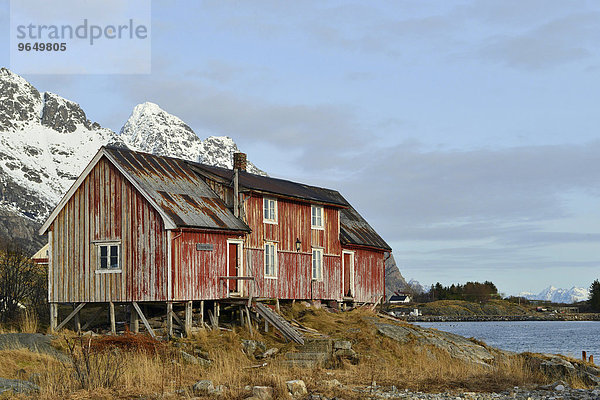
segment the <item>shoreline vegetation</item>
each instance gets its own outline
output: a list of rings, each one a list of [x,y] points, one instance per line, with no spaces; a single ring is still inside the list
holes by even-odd
[[[504,321],[600,321],[600,313],[584,312],[572,312],[577,306],[571,307],[560,305],[552,305],[541,307],[529,304],[519,304],[506,300],[493,299],[486,301],[478,302],[459,300],[441,300],[425,303],[416,303],[388,306],[385,311],[400,319],[410,322],[449,322]],[[409,315],[415,309],[419,309],[419,315]]]
[[[296,304],[282,306],[282,314],[290,321],[295,321],[304,328],[307,344],[302,346],[287,342],[272,329],[265,333],[257,324],[251,330],[238,326],[213,330],[198,330],[191,337],[158,342],[143,334],[100,335],[90,332],[80,335],[65,331],[53,337],[36,333],[5,333],[0,335],[0,379],[0,383],[22,382],[20,389],[7,391],[2,398],[85,399],[141,398],[304,399],[425,398],[438,399],[453,398],[462,393],[471,393],[471,399],[506,398],[544,398],[544,393],[592,393],[600,381],[600,370],[591,363],[559,356],[527,353],[517,354],[496,349],[482,342],[445,332],[421,327],[364,309],[342,312]],[[50,341],[53,351],[40,352],[36,346],[22,346],[21,335],[28,340]],[[52,355],[56,350],[61,356]]]

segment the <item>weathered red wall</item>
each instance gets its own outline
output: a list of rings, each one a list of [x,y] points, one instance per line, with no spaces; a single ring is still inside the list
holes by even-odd
[[[218,278],[228,275],[227,266],[227,238],[236,239],[241,237],[228,233],[206,232],[186,230],[172,232],[172,257],[173,261],[172,274],[172,290],[173,300],[209,300],[227,297],[227,290],[226,281]],[[197,243],[213,244],[213,251],[199,251],[195,248]],[[240,281],[239,285],[245,285]]]
[[[385,252],[358,247],[344,246],[344,250],[354,251],[354,299],[358,302],[367,302],[372,303],[378,301],[380,297],[384,295],[385,285],[385,276],[384,253]]]
[[[167,297],[167,237],[161,217],[133,186],[129,183],[113,165],[105,159],[101,159],[61,211],[50,228],[52,240],[49,274],[49,302],[157,301],[164,301]],[[121,240],[122,272],[96,274],[97,253],[96,240]]]

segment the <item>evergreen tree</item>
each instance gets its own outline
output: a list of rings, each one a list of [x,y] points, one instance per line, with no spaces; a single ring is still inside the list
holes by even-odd
[[[590,292],[589,303],[593,311],[598,312],[600,312],[600,282],[597,278],[592,284],[590,288]]]

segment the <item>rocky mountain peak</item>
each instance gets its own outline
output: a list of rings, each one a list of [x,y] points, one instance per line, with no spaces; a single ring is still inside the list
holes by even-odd
[[[192,129],[179,118],[167,112],[155,103],[147,102],[136,106],[128,120],[121,130],[120,137],[127,146],[137,150],[154,154],[169,156],[226,168],[232,168],[233,153],[240,151],[232,139],[226,136],[211,136],[204,140],[200,139]],[[248,163],[248,172],[265,175],[266,174],[251,163]]]
[[[61,133],[71,133],[76,131],[79,126],[83,126],[89,130],[101,128],[99,124],[93,123],[87,119],[85,112],[80,108],[79,104],[63,98],[53,93],[45,92],[43,98],[43,107],[41,117],[41,124]]]
[[[9,132],[19,130],[25,125],[30,122],[39,120],[42,104],[41,96],[39,91],[23,78],[16,74],[5,68],[0,68],[0,131]]]

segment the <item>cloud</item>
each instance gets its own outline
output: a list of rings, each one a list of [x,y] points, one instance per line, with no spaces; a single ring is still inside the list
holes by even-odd
[[[600,12],[592,12],[584,14],[575,14],[553,20],[530,29],[510,35],[497,35],[487,39],[479,49],[478,54],[484,59],[499,62],[512,67],[522,69],[543,69],[592,57],[598,50],[598,43],[597,39],[600,35]]]

